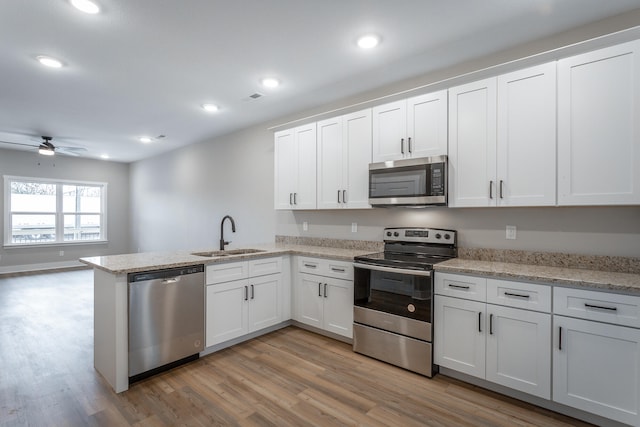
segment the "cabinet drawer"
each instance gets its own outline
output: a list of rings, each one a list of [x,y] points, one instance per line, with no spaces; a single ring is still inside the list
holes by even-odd
[[[206,265],[206,284],[213,284],[227,282],[229,281],[243,279],[249,277],[249,266],[248,261],[243,261],[239,262],[221,263]]]
[[[248,261],[249,277],[253,277],[272,274],[279,273],[282,271],[282,257],[274,257],[272,258],[265,258],[252,260]]]
[[[353,267],[352,262],[318,258],[311,258],[301,257],[298,261],[298,270],[302,273],[321,275],[326,277],[330,277],[347,280],[353,280]]]
[[[627,326],[640,327],[640,297],[602,292],[560,287],[554,287],[554,313],[579,318]]]
[[[435,272],[435,286],[434,293],[438,294],[484,302],[486,301],[486,290],[487,280],[486,278],[463,275]]]
[[[487,302],[493,304],[525,309],[549,313],[551,312],[551,287],[546,285],[535,284],[503,280],[487,279]]]

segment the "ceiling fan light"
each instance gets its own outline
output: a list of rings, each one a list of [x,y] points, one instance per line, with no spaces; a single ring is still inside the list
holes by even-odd
[[[52,156],[56,153],[55,152],[54,149],[46,145],[42,144],[39,147],[39,154],[43,155]]]
[[[278,79],[270,77],[266,77],[261,80],[261,85],[266,88],[276,88],[280,85],[280,81]]]
[[[375,47],[379,44],[380,40],[380,37],[374,34],[368,34],[361,37],[357,40],[357,45],[362,49],[371,49]]]
[[[70,2],[74,7],[83,12],[89,14],[96,14],[100,12],[99,6],[95,3],[91,1],[87,0],[70,0]]]

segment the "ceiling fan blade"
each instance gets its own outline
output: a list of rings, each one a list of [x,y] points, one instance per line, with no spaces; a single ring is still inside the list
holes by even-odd
[[[30,147],[37,147],[37,145],[21,143],[16,142],[2,141],[0,139],[0,143],[14,145]]]
[[[79,153],[81,152],[85,152],[88,150],[84,147],[72,146],[56,146],[56,150],[58,150],[70,152],[75,152]]]

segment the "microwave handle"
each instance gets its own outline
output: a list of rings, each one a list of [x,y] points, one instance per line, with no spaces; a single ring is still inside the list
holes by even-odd
[[[431,271],[417,270],[389,267],[368,264],[358,263],[357,262],[353,263],[353,268],[359,268],[384,272],[412,275],[415,276],[424,276],[428,277],[431,276]]]

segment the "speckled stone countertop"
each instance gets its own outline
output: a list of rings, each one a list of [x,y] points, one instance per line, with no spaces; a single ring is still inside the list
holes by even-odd
[[[226,262],[231,262],[282,255],[299,255],[352,261],[355,256],[378,251],[378,247],[373,241],[371,246],[361,243],[357,244],[343,243],[326,241],[323,246],[295,244],[280,240],[273,244],[247,245],[248,248],[262,250],[257,253],[207,257],[192,255],[191,252],[206,252],[206,250],[195,251],[157,252],[139,253],[80,258],[81,262],[95,268],[114,274],[124,274],[137,272],[181,267],[200,264],[210,264]],[[236,248],[227,248],[231,251]],[[329,246],[333,242],[335,246]]]
[[[580,268],[573,268],[492,261],[458,258],[436,264],[434,268],[436,272],[458,273],[489,276],[499,278],[521,280],[539,282],[565,286],[580,287],[640,295],[640,274],[611,271],[595,270]]]

